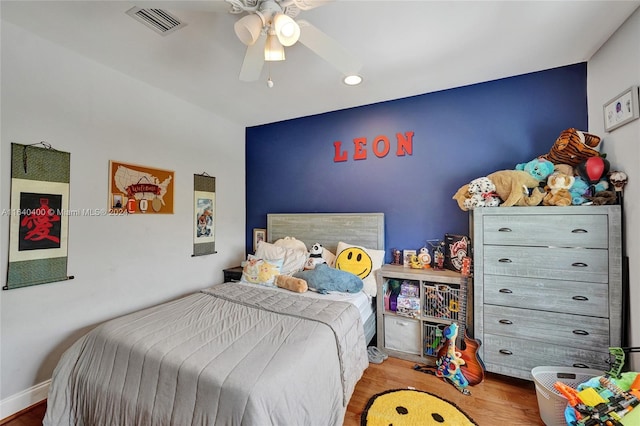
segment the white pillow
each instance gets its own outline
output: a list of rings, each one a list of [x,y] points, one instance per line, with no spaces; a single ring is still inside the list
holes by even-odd
[[[287,237],[279,239],[274,242],[274,245],[284,248],[289,249],[302,251],[307,253],[307,248],[304,242],[298,240],[294,237]]]
[[[244,283],[261,285],[275,287],[275,277],[280,274],[283,261],[282,259],[272,260],[257,257],[250,254],[247,256],[247,261],[243,262],[243,273],[240,282]]]
[[[356,275],[362,279],[364,284],[363,291],[370,296],[375,297],[377,292],[377,288],[375,276],[375,272],[382,267],[385,254],[384,250],[379,250],[371,249],[356,245],[339,242],[336,251],[335,268],[341,270],[350,272]]]
[[[330,267],[335,267],[335,263],[336,255],[327,249],[323,247],[322,257]]]
[[[283,261],[281,272],[282,275],[290,275],[303,269],[304,265],[306,262],[308,255],[305,247],[305,251],[295,250],[275,245],[264,241],[259,241],[255,256],[264,259],[282,259]]]

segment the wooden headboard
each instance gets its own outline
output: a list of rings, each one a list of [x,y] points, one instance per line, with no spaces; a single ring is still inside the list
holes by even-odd
[[[372,249],[384,250],[384,213],[297,213],[293,214],[267,214],[267,241],[272,242],[288,236],[293,237],[304,242],[308,249],[315,243],[320,243],[325,248],[335,254],[339,241]]]

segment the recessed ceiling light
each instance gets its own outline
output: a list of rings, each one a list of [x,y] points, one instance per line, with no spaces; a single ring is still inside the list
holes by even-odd
[[[360,84],[362,81],[362,77],[358,75],[349,75],[344,77],[343,82],[347,85],[353,86],[356,85]]]

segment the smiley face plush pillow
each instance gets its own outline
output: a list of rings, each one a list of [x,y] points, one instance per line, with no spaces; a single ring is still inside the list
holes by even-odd
[[[385,252],[382,250],[371,249],[360,246],[339,242],[337,247],[335,265],[336,269],[352,273],[362,279],[364,284],[363,291],[370,296],[375,297],[377,292],[375,273],[383,265]]]

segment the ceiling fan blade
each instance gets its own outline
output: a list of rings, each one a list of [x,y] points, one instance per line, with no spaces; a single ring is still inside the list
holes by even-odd
[[[336,0],[293,0],[293,3],[301,10],[308,10],[325,5],[326,4],[332,2]]]
[[[329,36],[305,20],[297,20],[301,30],[299,41],[311,50],[345,75],[349,75],[359,72],[362,67],[361,62],[334,39]]]
[[[245,55],[239,77],[240,81],[255,81],[259,79],[261,74],[264,63],[264,53],[266,41],[266,34],[262,33],[253,45],[248,46]]]

